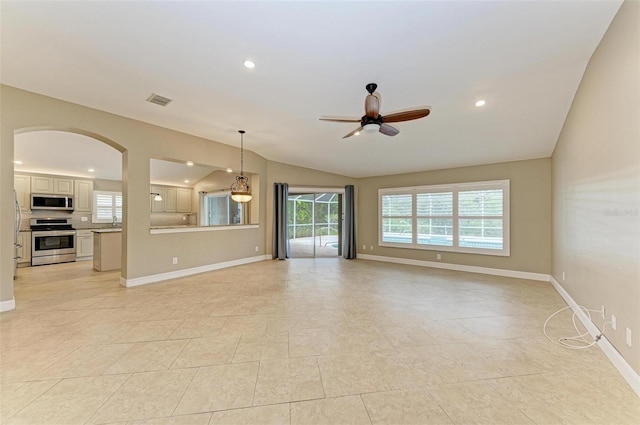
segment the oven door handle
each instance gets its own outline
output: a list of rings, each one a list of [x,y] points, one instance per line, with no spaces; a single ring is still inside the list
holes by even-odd
[[[33,231],[32,233],[32,237],[54,236],[65,236],[76,235],[76,231]]]

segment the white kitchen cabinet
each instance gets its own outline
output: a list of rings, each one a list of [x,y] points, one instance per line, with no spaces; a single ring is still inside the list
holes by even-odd
[[[74,201],[74,208],[75,212],[85,212],[92,213],[93,195],[93,180],[74,180],[74,194],[75,192]]]
[[[76,251],[76,255],[79,260],[90,259],[93,255],[93,230],[78,230],[76,237],[76,244],[77,246]]]
[[[162,197],[162,201],[154,201],[155,195],[150,195],[150,210],[155,213],[166,212],[170,213],[177,212],[182,212],[186,213],[191,212],[191,195],[192,189],[188,188],[161,186],[154,186],[150,186],[150,193],[158,193]]]
[[[74,190],[74,181],[71,179],[53,178],[54,193],[57,194],[70,195],[74,194],[73,188]]]
[[[18,201],[20,205],[20,209],[24,211],[30,210],[30,204],[31,182],[31,177],[24,175],[14,175],[14,188],[16,192]]]
[[[50,194],[73,195],[73,179],[52,177],[32,176],[31,179],[31,192],[39,194]]]
[[[191,199],[192,189],[186,188],[177,188],[176,205],[176,211],[183,213],[191,213]]]
[[[17,238],[16,256],[18,257],[18,264],[31,263],[31,231],[20,231]]]
[[[54,194],[53,178],[49,177],[31,176],[31,189],[33,193],[42,194]]]
[[[176,212],[176,187],[165,187],[163,196],[164,204],[164,212]]]

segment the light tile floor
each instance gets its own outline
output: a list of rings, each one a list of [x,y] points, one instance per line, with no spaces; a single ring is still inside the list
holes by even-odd
[[[564,350],[545,339],[540,328],[547,317],[566,304],[548,283],[356,260],[334,258],[262,262],[129,289],[119,287],[119,272],[94,273],[89,262],[20,269],[15,288],[17,310],[0,314],[0,423],[5,424],[126,424],[130,425],[351,424],[639,424],[640,401],[597,347],[582,351]],[[572,333],[571,319],[568,313],[552,323],[551,332],[558,336]]]

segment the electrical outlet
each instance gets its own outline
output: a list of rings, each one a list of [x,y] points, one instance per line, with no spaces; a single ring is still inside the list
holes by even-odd
[[[259,246],[255,246],[255,252],[258,252],[259,250]]]
[[[370,250],[372,251],[373,250],[373,246],[370,246]]]
[[[617,328],[617,322],[616,317],[615,315],[611,315],[611,325],[613,330],[616,330]]]
[[[172,260],[173,265],[177,265],[178,263],[178,257],[173,257]]]
[[[562,281],[565,281],[565,273],[563,270],[562,275]]]
[[[436,254],[436,259],[439,260],[441,260],[442,259],[442,255],[439,253]]]
[[[366,250],[366,245],[363,244],[363,250]]]
[[[629,347],[632,347],[632,333],[631,329],[627,327],[626,330],[626,342]]]
[[[88,217],[84,216],[81,217],[81,222],[86,222],[88,221]]]
[[[605,307],[603,304],[601,307],[601,318],[604,320],[606,318],[606,314]]]

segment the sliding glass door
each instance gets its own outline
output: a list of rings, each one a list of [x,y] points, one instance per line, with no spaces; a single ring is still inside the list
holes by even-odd
[[[289,239],[292,258],[327,257],[333,257],[342,255],[342,232],[343,218],[341,193],[290,193],[288,199],[288,213]]]

